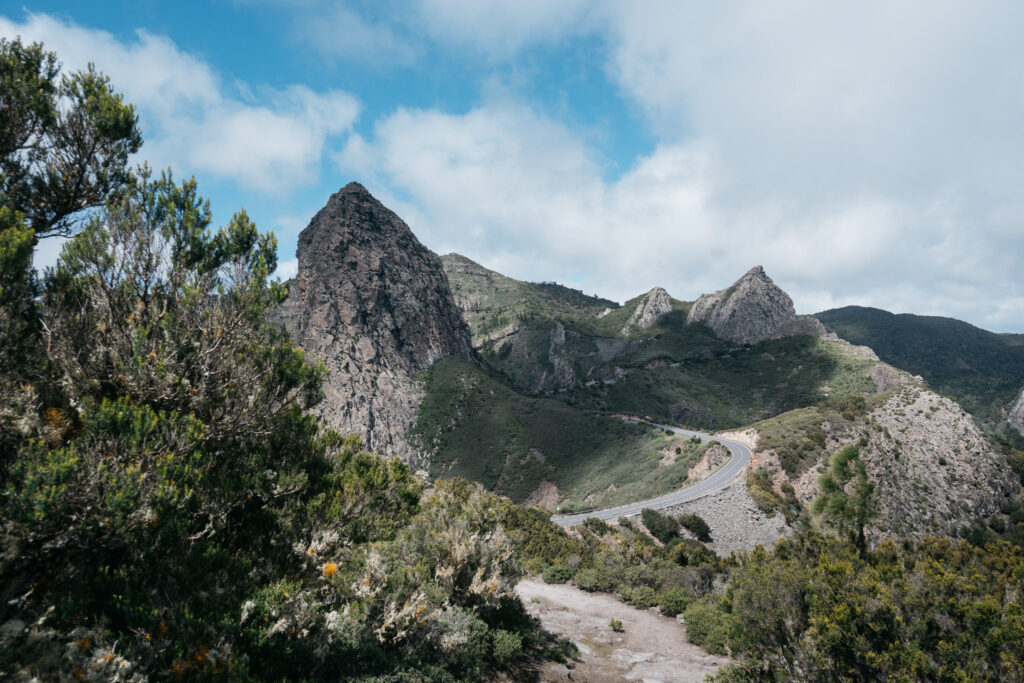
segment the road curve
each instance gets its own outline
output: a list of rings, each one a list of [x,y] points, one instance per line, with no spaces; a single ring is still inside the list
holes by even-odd
[[[661,424],[651,423],[657,427],[670,430],[681,435],[700,438],[705,441],[718,441],[730,451],[731,459],[708,477],[695,484],[658,497],[614,507],[569,515],[552,516],[551,520],[564,527],[570,527],[582,523],[586,518],[613,519],[623,516],[639,515],[643,509],[662,509],[698,499],[726,488],[742,471],[752,458],[751,450],[746,446],[737,442],[710,435]]]

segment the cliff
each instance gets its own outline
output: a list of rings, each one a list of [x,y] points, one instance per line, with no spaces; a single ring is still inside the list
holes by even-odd
[[[423,246],[404,222],[357,183],[350,183],[332,196],[298,237],[298,273],[278,314],[298,345],[325,363],[330,373],[318,414],[326,425],[342,432],[359,434],[369,449],[416,463],[418,449],[409,441],[409,431],[416,418],[422,395],[414,376],[441,357],[451,355],[466,359],[472,358],[471,338],[454,300],[438,256]]]

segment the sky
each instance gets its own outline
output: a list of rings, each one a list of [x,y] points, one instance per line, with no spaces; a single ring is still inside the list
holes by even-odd
[[[354,179],[407,222],[421,242],[439,254],[456,252],[518,280],[558,282],[621,302],[659,285],[684,301],[729,285],[754,265],[762,265],[804,314],[850,304],[957,318],[996,332],[1024,332],[1024,40],[1024,3],[1014,0],[903,0],[728,2],[577,0],[396,0],[391,2],[308,0],[111,0],[92,2],[33,0],[31,7],[6,4],[0,10],[0,36],[42,42],[72,71],[93,62],[137,109],[145,141],[136,161],[196,178],[220,225],[240,208],[279,238],[279,277],[294,275],[296,237],[331,194]],[[37,263],[53,262],[61,245],[49,239],[40,246]]]

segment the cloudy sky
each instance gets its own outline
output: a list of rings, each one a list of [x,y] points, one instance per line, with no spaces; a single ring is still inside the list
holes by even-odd
[[[457,252],[521,280],[553,280],[621,301],[661,284],[682,300],[727,286],[754,264],[762,264],[805,314],[849,303],[959,318],[994,331],[1024,332],[1024,36],[1024,4],[1016,0],[693,2],[418,0],[332,2],[325,0],[254,0],[57,2],[33,0],[31,9],[13,7],[0,14],[0,35],[42,41],[72,70],[94,62],[137,107],[146,141],[139,159],[198,179],[220,224],[241,206],[280,239],[281,275],[294,273],[296,236],[332,192],[357,179],[408,222],[421,241],[438,253]]]

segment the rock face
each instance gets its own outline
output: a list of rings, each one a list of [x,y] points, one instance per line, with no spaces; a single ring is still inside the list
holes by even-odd
[[[691,307],[687,321],[707,324],[719,337],[738,343],[751,344],[789,334],[808,332],[816,333],[820,326],[814,326],[810,323],[799,323],[791,298],[770,279],[761,266],[755,266],[729,288],[701,296]]]
[[[418,450],[408,439],[422,396],[413,376],[442,356],[473,357],[469,332],[454,300],[438,256],[423,246],[404,222],[357,183],[351,183],[332,196],[301,233],[298,242],[298,271],[288,298],[277,313],[297,344],[325,363],[330,372],[324,388],[325,399],[318,408],[319,416],[329,428],[360,435],[369,449],[416,463]]]
[[[1012,407],[1008,416],[1009,423],[1013,426],[1024,436],[1024,388],[1022,391],[1018,399]]]
[[[633,314],[620,332],[624,335],[628,335],[631,329],[648,329],[653,326],[659,317],[672,310],[672,301],[666,290],[660,287],[655,287],[648,292],[638,304]]]
[[[956,403],[914,383],[904,385],[867,416],[864,422],[854,425],[822,424],[826,451],[830,454],[849,444],[859,448],[870,478],[875,484],[874,496],[877,515],[868,534],[874,540],[886,535],[921,537],[926,534],[957,535],[962,527],[976,517],[985,518],[997,512],[1006,496],[1020,490],[1015,476],[1002,455],[993,450],[971,417]],[[820,493],[819,479],[827,464],[827,458],[804,472],[793,483],[800,501],[809,505]]]
[[[957,403],[920,387],[907,386],[869,416],[879,428],[869,433],[865,459],[869,475],[876,484],[879,517],[876,523],[880,530],[911,535],[930,533],[953,534],[974,517],[986,517],[999,511],[1001,501],[1019,488],[1004,458],[993,450],[972,419]]]
[[[875,384],[877,393],[882,393],[891,389],[899,387],[909,383],[910,379],[906,373],[902,373],[888,364],[878,363],[869,370],[868,376]]]

